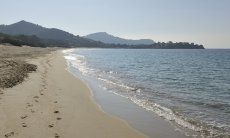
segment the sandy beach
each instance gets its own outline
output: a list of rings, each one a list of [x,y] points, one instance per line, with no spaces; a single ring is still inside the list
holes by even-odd
[[[20,49],[23,51],[27,50],[27,53],[23,52],[23,53],[11,55],[11,57],[18,57],[24,61],[31,64],[37,65],[37,71],[29,73],[28,77],[25,78],[24,81],[11,88],[6,88],[1,90],[0,97],[0,137],[37,138],[74,138],[78,137],[85,138],[109,138],[123,138],[133,138],[146,137],[145,135],[132,128],[124,121],[118,118],[112,116],[102,111],[100,107],[94,102],[89,88],[79,79],[70,74],[66,69],[66,62],[62,54],[61,50],[57,50],[53,51],[49,49],[31,48],[25,47],[15,47],[16,51]],[[15,48],[2,46],[1,45],[0,50],[5,49],[5,57],[7,52],[11,52]],[[4,54],[0,53],[1,57]]]

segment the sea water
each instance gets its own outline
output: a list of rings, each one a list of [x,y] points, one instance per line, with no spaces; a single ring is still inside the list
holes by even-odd
[[[91,78],[99,84],[100,88],[105,90],[127,98],[139,106],[160,116],[167,120],[172,121],[181,126],[200,132],[203,136],[216,137],[230,137],[230,50],[181,50],[131,49],[73,49],[64,51],[69,67],[73,68],[72,72],[79,73],[83,76]]]

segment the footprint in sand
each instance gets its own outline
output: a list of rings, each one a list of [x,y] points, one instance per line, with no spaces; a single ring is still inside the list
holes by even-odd
[[[54,127],[54,124],[51,124],[47,126],[50,128]]]
[[[34,113],[36,112],[32,109],[30,109],[31,114],[32,113]]]
[[[40,102],[37,100],[39,97],[39,96],[35,96],[33,97],[35,102]]]
[[[27,103],[27,107],[25,108],[33,107],[33,104]],[[32,109],[31,110],[30,108],[30,112],[33,113],[36,111]]]
[[[60,138],[60,137],[56,132],[54,137],[56,138]]]
[[[6,134],[5,135],[6,138],[13,136],[14,136],[14,132],[10,132]]]
[[[57,117],[57,120],[61,120],[63,118]]]
[[[34,104],[27,103],[27,107],[32,107],[33,105]]]
[[[24,123],[22,123],[22,127],[26,127],[28,126]]]
[[[54,101],[54,103],[59,103],[56,101]]]
[[[22,117],[21,115],[21,119],[24,119],[28,117],[27,115],[23,115]]]
[[[32,98],[38,99],[39,97],[40,96],[35,96]]]
[[[56,110],[57,111],[54,111],[55,114],[60,113],[60,112]]]

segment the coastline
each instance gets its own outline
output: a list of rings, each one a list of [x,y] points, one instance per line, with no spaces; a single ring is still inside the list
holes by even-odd
[[[76,77],[80,79],[88,86],[91,91],[93,95],[93,99],[100,107],[104,112],[116,117],[120,118],[126,121],[130,126],[143,133],[149,137],[158,138],[173,138],[196,137],[200,137],[199,133],[189,129],[181,126],[172,121],[167,120],[153,112],[142,107],[138,105],[126,97],[108,90],[101,86],[100,82],[99,82],[92,77],[84,75],[84,71],[79,64],[79,70],[77,65],[76,67],[74,61],[78,62],[76,58],[71,53],[74,49],[69,50],[64,50],[63,52],[67,61],[68,67],[69,72]]]
[[[28,59],[28,62],[38,66],[37,72],[29,74],[29,77],[25,79],[22,83],[12,88],[4,89],[1,95],[0,106],[0,119],[2,120],[0,123],[0,133],[2,137],[11,137],[11,136],[24,138],[29,137],[57,137],[122,137],[146,137],[145,135],[132,128],[124,121],[118,118],[105,113],[93,100],[89,88],[79,79],[75,77],[66,70],[66,62],[61,52],[62,51],[55,51],[45,56],[36,58]]]

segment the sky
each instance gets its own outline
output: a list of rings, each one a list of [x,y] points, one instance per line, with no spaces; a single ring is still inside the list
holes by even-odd
[[[100,32],[106,32],[116,36],[131,39],[141,39],[148,38],[158,42],[158,41],[189,42],[194,42],[198,44],[202,44],[207,48],[230,48],[230,0],[0,0],[0,24],[11,24],[19,21],[24,20],[50,28],[58,28],[77,35],[83,36],[91,33]]]

